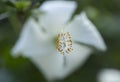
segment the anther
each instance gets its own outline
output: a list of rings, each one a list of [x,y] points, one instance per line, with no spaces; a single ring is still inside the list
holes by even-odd
[[[59,33],[57,37],[56,46],[57,49],[60,54],[64,55],[65,54],[70,54],[68,53],[72,52],[73,48],[72,47],[72,38],[70,33],[68,32],[66,33]]]

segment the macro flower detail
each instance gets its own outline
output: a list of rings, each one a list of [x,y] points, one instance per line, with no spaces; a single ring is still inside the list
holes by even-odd
[[[70,33],[68,32],[66,33],[62,33],[58,34],[57,41],[56,46],[57,44],[57,49],[60,53],[61,54],[66,55],[64,54],[68,54],[73,50],[72,45],[72,37]]]
[[[84,11],[77,15],[75,15],[71,21],[69,21],[71,18],[75,10],[77,5],[74,1],[45,1],[40,7],[37,11],[40,12],[44,12],[43,14],[39,14],[35,15],[37,17],[33,17],[34,13],[31,15],[25,23],[22,30],[18,40],[13,48],[11,52],[13,56],[17,56],[22,55],[22,56],[30,59],[42,73],[48,81],[59,79],[63,79],[73,72],[79,67],[83,65],[90,55],[95,49],[97,50],[104,51],[106,50],[106,46],[100,34],[97,30],[96,28],[87,17],[85,12]],[[66,60],[66,66],[63,65]],[[65,55],[65,60],[64,62],[64,56],[62,55]],[[71,55],[66,55],[66,54],[70,54]]]

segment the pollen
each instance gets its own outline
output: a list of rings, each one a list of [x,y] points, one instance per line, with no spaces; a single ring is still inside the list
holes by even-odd
[[[68,54],[69,54],[73,51],[72,44],[72,37],[70,33],[68,32],[64,33],[59,33],[57,37],[56,46],[57,49],[59,53],[63,55]]]

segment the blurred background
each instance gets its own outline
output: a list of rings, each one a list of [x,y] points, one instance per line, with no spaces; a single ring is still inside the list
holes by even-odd
[[[91,55],[90,57],[82,67],[76,71],[71,75],[65,79],[57,82],[97,82],[97,75],[101,69],[106,68],[112,68],[120,70],[120,0],[73,0],[76,1],[78,5],[77,9],[75,13],[76,14],[80,13],[82,10],[86,11],[89,18],[96,26],[97,28],[100,32],[103,37],[108,48],[108,50],[106,52],[102,53],[97,52],[97,53]],[[29,59],[24,59],[23,57],[13,58],[10,53],[11,48],[13,47],[17,39],[18,39],[19,33],[25,20],[29,17],[31,11],[36,8],[40,6],[46,0],[0,0],[0,82],[46,82],[45,79],[35,66],[32,63]]]

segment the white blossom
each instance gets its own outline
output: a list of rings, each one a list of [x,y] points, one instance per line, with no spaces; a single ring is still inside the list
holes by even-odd
[[[47,80],[51,80],[62,79],[69,75],[71,73],[80,66],[81,66],[94,50],[95,49],[101,50],[102,51],[106,50],[106,47],[101,36],[94,25],[93,25],[87,17],[85,12],[82,12],[74,17],[73,20],[69,21],[76,8],[76,3],[72,1],[46,1],[39,9],[39,11],[45,12],[42,14],[37,15],[37,19],[32,16],[28,19],[24,25],[19,38],[17,42],[12,50],[12,55],[15,56],[21,55],[24,57],[29,58],[44,75]],[[56,38],[59,38],[56,36],[60,33],[65,33],[68,32],[71,34],[72,38],[72,45],[73,51],[70,52],[68,56],[68,54],[61,55],[56,48]],[[66,62],[66,67],[64,64],[65,60]],[[64,55],[65,57],[67,59],[64,59]]]

